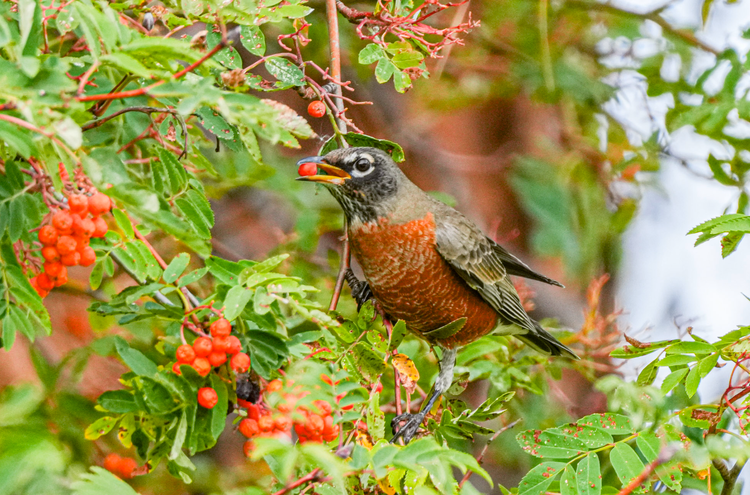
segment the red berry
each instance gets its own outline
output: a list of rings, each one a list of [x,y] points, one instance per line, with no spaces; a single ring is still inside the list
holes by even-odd
[[[43,265],[45,271],[50,278],[54,279],[58,277],[67,271],[65,267],[59,262],[48,262]]]
[[[326,415],[330,415],[332,411],[332,409],[331,405],[327,402],[323,400],[315,400],[313,403],[316,408],[323,414]]]
[[[104,237],[108,230],[108,226],[106,222],[103,218],[99,217],[95,217],[93,220],[95,228],[93,233],[90,237],[99,238]]]
[[[193,362],[196,358],[196,354],[192,346],[185,344],[178,346],[176,353],[177,362],[189,364]]]
[[[287,416],[280,416],[275,419],[275,428],[280,431],[287,431],[291,429],[292,425],[292,420]]]
[[[235,372],[239,373],[243,373],[247,371],[250,367],[251,362],[250,358],[247,354],[243,353],[238,353],[231,357],[230,366]]]
[[[213,337],[226,337],[230,335],[232,327],[230,322],[224,318],[219,318],[213,322],[210,326],[210,332]]]
[[[88,199],[85,195],[75,194],[68,197],[68,205],[71,212],[79,214],[84,215],[88,207]]]
[[[180,375],[182,374],[180,367],[183,364],[187,364],[185,363],[175,362],[172,367],[172,370],[175,374]]]
[[[250,404],[246,406],[248,415],[248,417],[257,421],[261,417],[259,405],[255,404],[250,403]]]
[[[212,341],[206,337],[199,337],[193,342],[193,347],[195,351],[196,356],[203,357],[207,357],[212,353],[213,347]]]
[[[79,264],[82,266],[87,267],[91,265],[96,262],[96,254],[94,250],[89,246],[85,246],[80,252],[80,259]]]
[[[49,291],[40,287],[38,283],[38,276],[30,279],[29,281],[33,288],[41,298],[45,298],[48,295]]]
[[[40,228],[38,236],[41,243],[46,246],[53,246],[56,244],[59,234],[56,228],[51,225],[47,225]]]
[[[326,112],[326,107],[324,103],[320,100],[316,100],[311,102],[308,106],[308,114],[315,118],[320,118],[324,116]]]
[[[60,262],[65,266],[75,266],[79,264],[81,257],[80,253],[76,251],[71,252],[65,255],[61,256]]]
[[[227,339],[227,353],[231,355],[237,354],[242,351],[242,346],[240,340],[235,336],[230,335]]]
[[[378,382],[378,383],[375,389],[375,392],[378,393],[382,392],[383,388],[383,386],[382,382]]]
[[[137,469],[138,465],[134,458],[127,457],[123,457],[118,465],[118,469],[120,476],[124,479],[131,479],[134,475],[134,471]]]
[[[103,463],[103,467],[107,470],[113,473],[117,473],[121,458],[117,453],[111,453],[106,456]]]
[[[56,247],[60,255],[64,255],[69,254],[76,251],[77,245],[76,240],[72,236],[68,235],[62,235],[57,239]]]
[[[211,369],[211,365],[209,361],[204,357],[198,357],[193,361],[192,366],[200,376],[206,376],[210,373]]]
[[[220,366],[227,361],[227,357],[226,353],[220,352],[212,352],[208,357],[209,363],[210,361],[211,366],[216,367]]]
[[[218,352],[226,354],[229,350],[229,346],[228,337],[215,337],[213,340],[213,352]]]
[[[283,386],[282,382],[280,380],[276,379],[268,383],[265,389],[266,393],[272,393],[280,390]]]
[[[73,219],[71,215],[68,211],[64,210],[60,210],[53,215],[52,221],[52,225],[60,232],[68,232],[72,227],[73,223]]]
[[[244,418],[239,424],[239,430],[241,434],[248,438],[251,438],[257,435],[260,431],[257,421],[249,418]]]
[[[36,278],[36,283],[40,289],[48,291],[54,288],[54,283],[45,272],[39,274]]]
[[[56,248],[52,246],[46,246],[41,249],[41,254],[44,259],[49,262],[60,261],[60,255]]]
[[[258,426],[262,432],[267,432],[273,430],[274,426],[274,420],[269,416],[261,416],[258,421]]]
[[[73,228],[74,233],[87,237],[92,237],[96,229],[94,221],[88,218],[84,218],[79,221],[75,222]]]
[[[254,448],[254,442],[251,440],[249,440],[244,443],[243,448],[243,452],[246,457],[250,457]]]
[[[93,216],[97,216],[102,214],[110,210],[112,205],[110,198],[106,195],[100,192],[98,192],[92,196],[88,199],[89,211]]]
[[[198,390],[198,402],[203,408],[211,409],[217,405],[218,401],[218,396],[216,392],[213,388],[209,387],[205,387]]]
[[[312,176],[317,174],[318,169],[317,164],[309,162],[303,163],[298,167],[298,174],[301,176]]]
[[[54,279],[55,285],[55,287],[59,287],[67,283],[68,281],[68,277],[67,270],[63,265],[63,271],[59,276]]]

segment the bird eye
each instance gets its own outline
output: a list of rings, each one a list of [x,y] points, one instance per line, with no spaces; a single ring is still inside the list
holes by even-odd
[[[362,172],[366,172],[372,167],[372,163],[367,159],[365,158],[361,158],[356,161],[355,166],[354,166],[357,171]]]

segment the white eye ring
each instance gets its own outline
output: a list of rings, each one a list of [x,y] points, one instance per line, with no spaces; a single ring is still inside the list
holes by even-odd
[[[375,168],[372,160],[369,156],[362,156],[356,160],[352,168],[351,175],[354,177],[360,178],[369,175]],[[365,170],[360,170],[357,166],[361,163],[368,163],[369,167]]]

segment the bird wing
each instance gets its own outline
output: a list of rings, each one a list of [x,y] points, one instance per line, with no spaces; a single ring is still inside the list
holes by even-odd
[[[535,332],[535,325],[526,313],[508,274],[506,267],[491,242],[478,227],[458,212],[452,209],[436,215],[436,247],[438,252],[451,267],[499,313],[506,324],[514,324],[530,332]]]

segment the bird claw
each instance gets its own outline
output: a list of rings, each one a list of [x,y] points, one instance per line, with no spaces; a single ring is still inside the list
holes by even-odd
[[[418,431],[426,415],[422,412],[416,414],[406,413],[396,416],[391,422],[391,427],[394,435],[390,442],[391,443],[396,442],[398,438],[403,438],[404,442],[408,444],[414,437]],[[400,425],[403,421],[404,425]]]
[[[360,311],[365,302],[371,299],[375,299],[367,282],[358,280],[350,268],[348,269],[345,275],[346,280],[351,290],[353,297],[357,303],[357,310]]]

